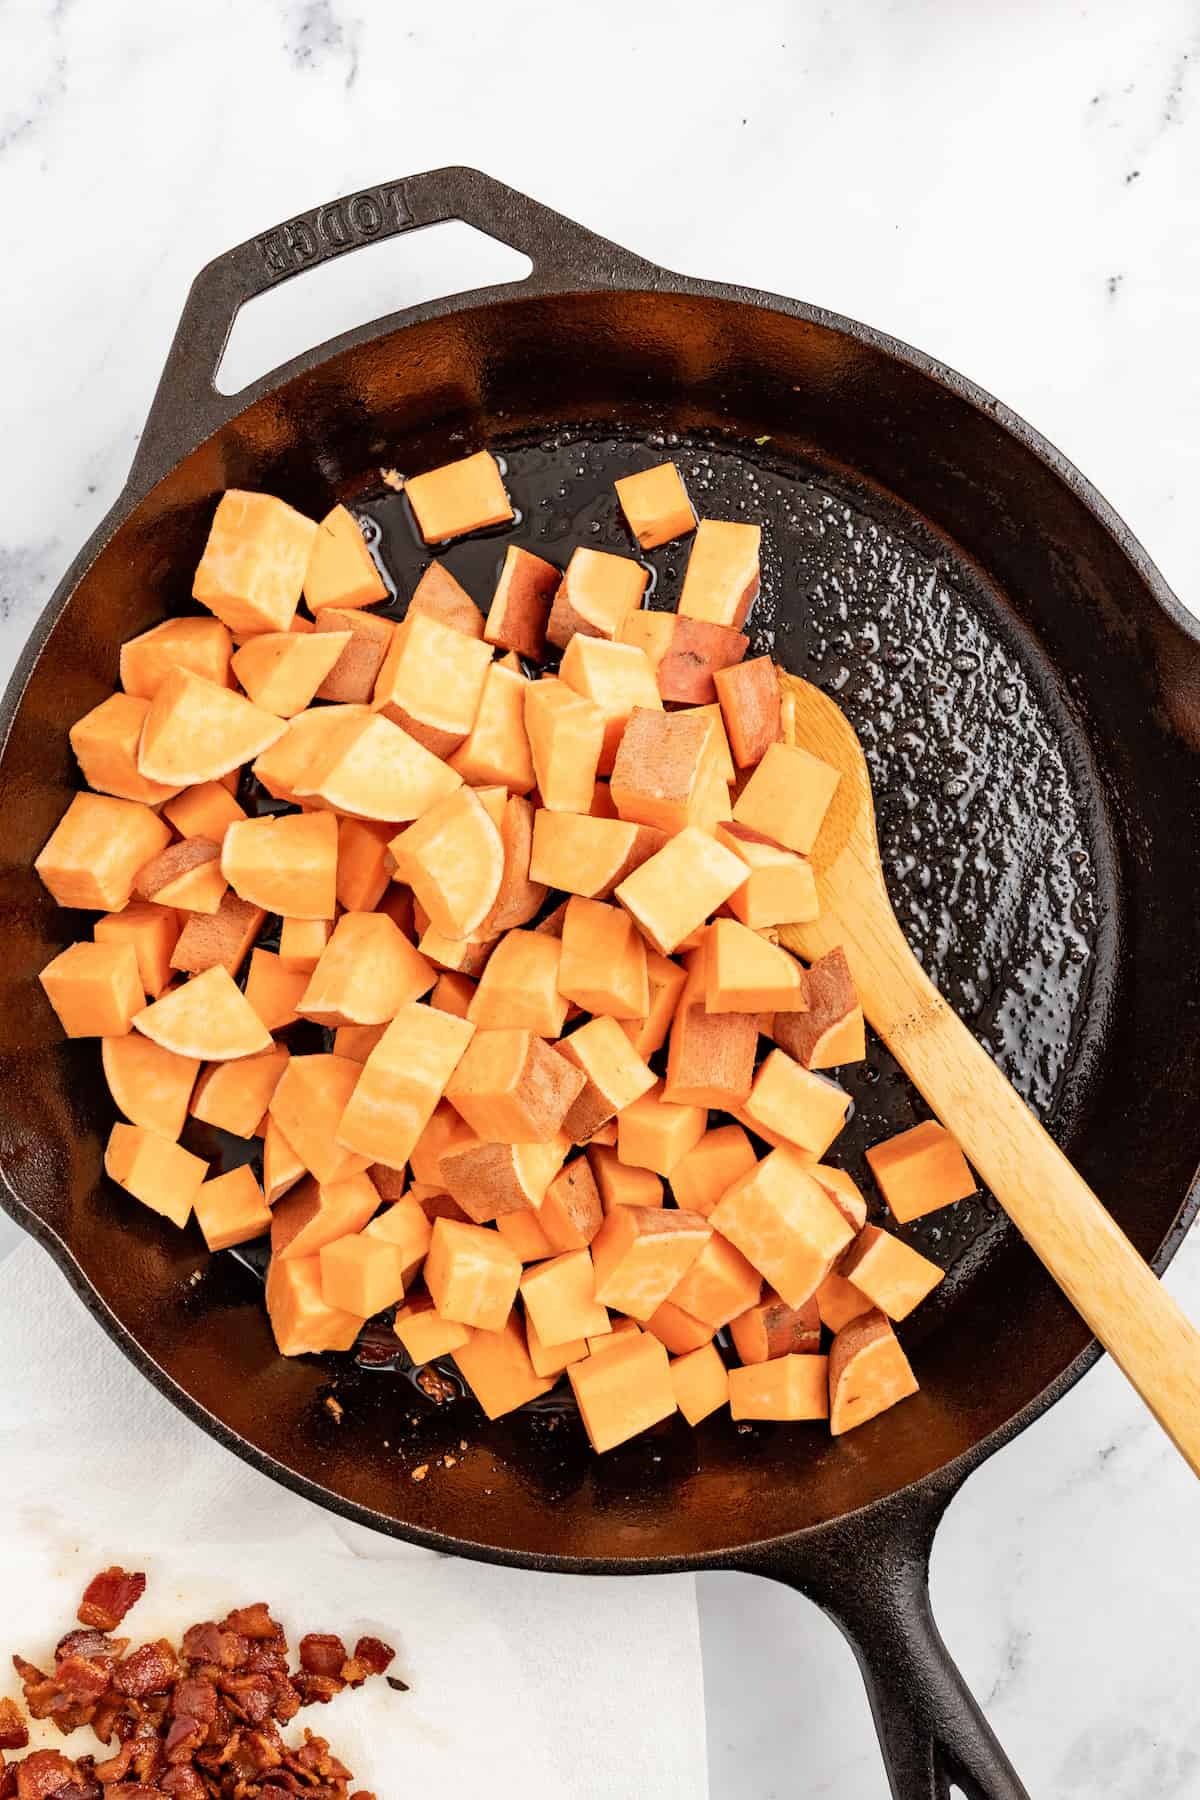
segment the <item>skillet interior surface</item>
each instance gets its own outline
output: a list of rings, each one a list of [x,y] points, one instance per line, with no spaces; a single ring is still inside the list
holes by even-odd
[[[1200,955],[1187,906],[1199,872],[1191,840],[1198,719],[1195,644],[1164,611],[1113,538],[1051,468],[981,411],[874,343],[851,340],[811,319],[693,295],[612,293],[533,299],[456,312],[326,361],[258,402],[151,491],[87,572],[36,664],[0,766],[0,841],[9,945],[0,992],[0,1161],[11,1190],[42,1231],[58,1238],[140,1353],[239,1447],[287,1478],[381,1526],[535,1557],[675,1559],[716,1553],[820,1523],[921,1478],[1000,1428],[1064,1371],[1088,1334],[985,1195],[907,1233],[950,1272],[907,1336],[923,1390],[911,1403],[835,1444],[818,1429],[674,1423],[595,1462],[568,1410],[553,1404],[486,1428],[469,1400],[435,1407],[406,1380],[344,1358],[281,1360],[275,1353],[253,1270],[232,1256],[206,1257],[196,1228],[179,1235],[102,1179],[102,1146],[113,1116],[93,1044],[65,1044],[31,990],[35,970],[90,921],[49,904],[29,867],[75,781],[66,728],[114,686],[119,641],[183,607],[217,492],[226,485],[264,486],[314,513],[345,497],[372,521],[402,604],[426,558],[401,497],[380,484],[381,465],[412,473],[485,442],[505,454],[518,525],[450,547],[446,562],[485,605],[509,536],[561,562],[577,541],[628,552],[611,477],[668,457],[679,461],[701,514],[761,519],[767,528],[754,646],[835,693],[863,738],[872,767],[885,865],[897,910],[926,966],[1148,1256],[1166,1239],[1200,1159],[1187,1101],[1198,1071],[1192,1016]],[[862,1149],[926,1111],[876,1043],[864,1066],[845,1072],[856,1113],[833,1158],[863,1177]],[[686,543],[651,553],[654,604],[674,604]],[[221,1161],[243,1153],[193,1124],[192,1147]]]

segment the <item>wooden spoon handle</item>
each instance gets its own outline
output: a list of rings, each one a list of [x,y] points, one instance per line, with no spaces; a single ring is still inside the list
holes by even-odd
[[[882,935],[850,955],[867,1018],[1075,1307],[1154,1414],[1196,1474],[1200,1474],[1200,1334],[1175,1303],[1102,1204],[1038,1122],[994,1062],[936,989],[899,935],[892,944]]]

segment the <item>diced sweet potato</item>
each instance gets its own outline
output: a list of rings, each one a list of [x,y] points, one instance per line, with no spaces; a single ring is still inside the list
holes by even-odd
[[[710,750],[716,770],[727,787],[733,785],[736,775],[719,704],[713,702],[681,708],[686,715],[700,718],[709,722],[712,732]]]
[[[319,1255],[304,1258],[286,1259],[272,1258],[267,1272],[265,1296],[267,1309],[279,1352],[285,1356],[351,1349],[364,1323],[357,1315],[329,1308],[323,1299]]]
[[[807,1070],[778,1048],[771,1052],[759,1068],[744,1109],[752,1129],[766,1128],[819,1160],[843,1128],[849,1108],[849,1095],[829,1079]]]
[[[605,1214],[622,1205],[661,1207],[664,1199],[662,1178],[650,1169],[622,1162],[615,1147],[604,1146],[593,1142],[587,1149],[587,1159],[595,1177]]]
[[[274,496],[229,489],[219,501],[192,588],[193,597],[210,610],[234,632],[244,635],[258,632],[287,630],[295,613],[318,526]]]
[[[560,1169],[546,1189],[537,1212],[538,1223],[550,1247],[544,1254],[584,1248],[594,1239],[603,1221],[603,1209],[595,1178],[587,1157],[577,1157]]]
[[[408,1301],[395,1315],[394,1330],[413,1363],[419,1365],[455,1351],[469,1342],[470,1328],[441,1318],[428,1295],[421,1294]]]
[[[770,744],[734,804],[733,815],[735,822],[758,832],[786,848],[806,855],[812,850],[840,780],[839,772],[798,746],[781,743]]]
[[[332,743],[341,743],[348,720],[370,718],[370,710],[364,705],[328,705],[312,707],[285,724],[284,734],[254,761],[250,773],[274,798],[290,803],[299,803],[293,784],[302,777],[311,762]]]
[[[868,1223],[843,1257],[837,1271],[849,1280],[880,1310],[894,1321],[903,1320],[944,1278],[944,1271],[903,1241]]]
[[[498,1232],[440,1217],[434,1221],[429,1251],[425,1263],[425,1282],[441,1317],[485,1331],[500,1332],[509,1317],[522,1275],[522,1263]]]
[[[369,1166],[367,1173],[380,1196],[381,1200],[390,1204],[406,1196],[408,1181],[407,1171],[390,1168],[386,1165],[376,1163]]]
[[[404,489],[425,543],[436,543],[510,520],[514,516],[495,457],[486,450],[407,479]]]
[[[479,1142],[471,1129],[447,1100],[439,1100],[423,1130],[413,1146],[409,1158],[413,1181],[441,1188],[446,1187],[441,1166],[441,1158],[446,1152],[469,1145],[476,1146]]]
[[[133,1031],[127,1035],[103,1038],[101,1047],[104,1075],[115,1105],[131,1123],[166,1139],[178,1139],[185,1121],[192,1090],[201,1065],[198,1059],[177,1055]]]
[[[325,949],[333,928],[332,917],[321,919],[301,919],[284,915],[281,924],[279,956],[281,965],[290,971],[311,975]]]
[[[647,1059],[660,1049],[665,1040],[687,980],[687,972],[678,964],[647,947],[647,973],[651,1005],[645,1019],[638,1021],[622,1021],[622,1026],[638,1054]]]
[[[755,1166],[756,1156],[745,1130],[736,1123],[709,1130],[676,1164],[671,1175],[671,1184],[678,1206],[708,1217],[724,1193],[735,1181]]]
[[[743,1364],[756,1364],[795,1354],[814,1354],[820,1349],[821,1319],[819,1308],[820,1288],[797,1308],[790,1307],[769,1287],[765,1295],[731,1321],[730,1330],[735,1348]]]
[[[672,835],[687,826],[704,823],[708,815],[711,773],[715,765],[714,740],[710,721],[690,712],[667,714],[638,707],[633,710],[616,755],[609,789],[620,817],[656,827]]]
[[[773,1360],[729,1370],[729,1409],[733,1418],[786,1421],[823,1420],[829,1417],[828,1360],[823,1354],[785,1355]]]
[[[662,848],[665,834],[655,828],[613,819],[539,809],[534,815],[530,876],[550,887],[588,898],[603,899],[612,894],[616,887]]]
[[[264,1132],[263,1159],[263,1186],[266,1202],[270,1206],[299,1182],[307,1173],[304,1164],[288,1142],[274,1119],[268,1114]]]
[[[389,1166],[403,1168],[474,1034],[474,1025],[415,1001],[401,1008],[360,1070],[353,1096],[342,1115],[338,1134],[343,1144]]]
[[[568,1003],[559,990],[559,969],[562,947],[558,940],[537,932],[512,930],[500,940],[481,977],[467,1015],[479,1029],[529,1029],[546,1038],[557,1038],[563,1029]]]
[[[619,1314],[611,1318],[611,1332],[588,1339],[589,1355],[601,1355],[623,1343],[625,1337],[641,1335],[642,1327],[634,1320]]]
[[[787,952],[734,919],[717,918],[710,927],[705,954],[705,1002],[708,1012],[805,1013],[810,1005],[806,972]]]
[[[304,598],[314,615],[326,607],[357,608],[388,600],[389,588],[375,564],[359,523],[343,505],[337,505],[321,520],[314,536],[304,580]]]
[[[133,1025],[147,1037],[180,1055],[210,1061],[222,1061],[255,1054],[272,1048],[271,1037],[225,968],[214,966],[167,993],[134,1016]]]
[[[534,812],[531,803],[522,794],[507,795],[497,814],[504,861],[500,885],[494,904],[479,928],[479,935],[491,936],[525,924],[537,915],[547,896],[546,885],[531,878],[531,862]],[[497,816],[496,802],[504,790],[482,790],[481,801]]]
[[[190,1110],[194,1117],[244,1139],[255,1136],[289,1060],[287,1048],[273,1048],[258,1055],[212,1064],[201,1073],[192,1096]]]
[[[739,768],[753,767],[761,760],[770,744],[779,741],[781,736],[781,705],[778,673],[771,658],[764,656],[718,670],[713,677],[733,758]]]
[[[42,882],[60,906],[119,912],[129,901],[138,871],[170,842],[170,830],[146,804],[88,793],[77,793],[33,864]]]
[[[447,1146],[440,1159],[441,1183],[450,1193],[471,1222],[482,1225],[514,1212],[540,1208],[547,1186],[559,1170],[568,1146],[562,1134],[544,1143],[484,1143],[474,1139]]]
[[[59,953],[39,974],[41,985],[66,1035],[71,1038],[88,1037],[118,1038],[130,1033],[132,1021],[143,1009],[145,1000],[134,946],[128,942],[94,942],[80,941]]]
[[[476,936],[468,939],[455,939],[447,937],[430,924],[421,933],[418,946],[424,956],[438,968],[467,975],[474,979],[481,975],[495,946],[496,939]]]
[[[152,699],[144,721],[138,751],[138,770],[144,777],[179,788],[219,777],[258,757],[287,730],[283,721],[232,690],[219,686],[180,667],[166,674]]]
[[[585,814],[591,809],[597,771],[604,742],[605,718],[598,707],[556,677],[526,684],[524,717],[538,789],[544,807],[550,811]]]
[[[956,1141],[939,1123],[930,1119],[869,1149],[866,1154],[871,1170],[894,1217],[903,1224],[972,1195],[976,1188],[974,1177]]]
[[[498,896],[504,871],[504,850],[499,830],[471,787],[460,786],[433,805],[419,820],[390,840],[389,849],[394,860],[397,878],[409,884],[437,929],[452,938],[467,938],[484,923]]]
[[[177,789],[146,778],[137,769],[137,752],[144,720],[149,708],[148,700],[121,692],[111,695],[74,724],[70,729],[69,738],[84,778],[92,788],[107,794],[152,805],[170,799]]]
[[[484,628],[483,614],[472,598],[444,565],[434,560],[425,570],[414,588],[406,614],[424,613],[476,639],[482,639]]]
[[[584,1248],[566,1252],[525,1271],[520,1280],[520,1292],[528,1317],[532,1320],[542,1344],[552,1347],[602,1334],[611,1329],[608,1311],[595,1298],[595,1275],[589,1249]]]
[[[452,1352],[456,1365],[486,1416],[494,1420],[549,1391],[558,1377],[537,1375],[530,1360],[524,1330],[515,1313],[496,1331],[472,1329],[466,1344]]]
[[[867,1206],[865,1199],[852,1177],[844,1170],[830,1166],[818,1161],[809,1165],[809,1172],[830,1197],[856,1232],[860,1231],[866,1222]]]
[[[180,1227],[186,1224],[197,1193],[207,1173],[207,1164],[171,1139],[159,1136],[141,1126],[119,1122],[113,1125],[105,1152],[105,1169],[110,1178],[151,1209]]]
[[[690,1425],[695,1426],[727,1404],[729,1399],[728,1371],[716,1347],[709,1344],[674,1358],[670,1365],[670,1377],[678,1408]]]
[[[556,567],[525,549],[510,545],[507,549],[483,633],[486,642],[538,662],[545,654],[546,628],[551,606],[560,578]]]
[[[633,559],[580,546],[574,550],[554,595],[545,636],[557,647],[565,649],[576,634],[610,640],[615,639],[626,616],[641,605],[650,572]]]
[[[719,624],[677,615],[673,618],[673,631],[657,665],[656,676],[660,694],[664,701],[679,702],[688,707],[696,707],[715,702],[717,694],[716,679],[739,662],[748,646],[747,636]]]
[[[375,1216],[363,1229],[365,1236],[397,1246],[402,1254],[403,1275],[406,1292],[415,1280],[428,1253],[432,1235],[432,1222],[420,1201],[411,1193],[398,1199]]]
[[[376,682],[372,706],[439,757],[447,757],[465,740],[476,720],[492,660],[488,645],[427,614],[412,611],[394,631]]]
[[[559,1053],[583,1071],[587,1082],[564,1120],[564,1130],[574,1142],[581,1143],[591,1139],[595,1130],[655,1086],[655,1074],[636,1052],[614,1018],[596,1015],[558,1044]]]
[[[394,622],[374,614],[330,606],[317,615],[314,634],[348,634],[348,640],[342,643],[338,656],[316,691],[316,699],[343,704],[364,705],[371,700],[395,630]]]
[[[239,898],[264,910],[299,918],[332,919],[336,910],[337,820],[328,812],[256,817],[229,826],[221,850],[221,870]]]
[[[669,1296],[671,1302],[715,1331],[722,1328],[758,1302],[762,1284],[760,1275],[739,1251],[718,1232],[714,1231],[695,1260]]]
[[[691,550],[678,606],[678,613],[739,630],[758,592],[761,529],[758,525],[705,519],[699,522]]]
[[[339,817],[336,868],[336,896],[338,903],[345,911],[364,912],[374,910],[383,898],[390,884],[393,867],[388,846],[391,835],[390,828],[382,823]]]
[[[292,718],[307,707],[351,640],[350,632],[310,632],[302,635],[291,631],[264,633],[250,638],[233,654],[232,670],[248,697],[259,707],[282,718]]]
[[[617,885],[616,898],[625,906],[655,948],[668,957],[744,880],[744,867],[739,858],[700,828],[689,826],[670,839],[665,846]]]
[[[402,1251],[395,1245],[360,1234],[341,1237],[323,1246],[319,1255],[323,1299],[332,1308],[352,1313],[364,1319],[373,1316],[402,1299],[404,1291]]]
[[[918,1391],[919,1384],[887,1318],[880,1311],[872,1310],[844,1325],[834,1338],[829,1358],[830,1431],[838,1436],[870,1419]]]
[[[264,910],[227,891],[213,914],[189,913],[171,956],[171,968],[199,975],[212,968],[221,968],[231,975],[237,973],[262,925],[265,915]]]
[[[93,926],[93,937],[97,943],[128,943],[133,946],[137,960],[139,979],[146,995],[153,998],[161,994],[172,978],[170,958],[180,933],[180,923],[171,909],[132,900],[121,912],[103,915]]]
[[[253,1240],[269,1231],[272,1216],[264,1198],[263,1192],[249,1165],[242,1164],[224,1174],[203,1182],[194,1199],[194,1210],[208,1249],[213,1252]]]
[[[470,977],[451,971],[443,970],[438,976],[430,996],[429,1004],[436,1009],[448,1012],[460,1018],[468,1018],[470,1003],[478,985]]]
[[[272,1260],[301,1259],[318,1254],[323,1246],[349,1234],[360,1232],[378,1210],[381,1198],[366,1173],[361,1171],[334,1181],[305,1180],[277,1202],[272,1211],[270,1224]]]
[[[435,970],[386,915],[372,912],[343,912],[296,1008],[301,1015],[327,1028],[345,1025],[382,1025],[393,1019],[403,1006],[427,993],[436,979]]]
[[[624,1109],[618,1117],[618,1157],[621,1162],[648,1169],[669,1178],[674,1167],[705,1133],[708,1113],[704,1107],[672,1103],[665,1100],[661,1083]]]
[[[501,785],[518,794],[526,794],[535,786],[535,774],[524,719],[525,691],[528,685],[523,676],[497,662],[488,667],[478,711],[468,736],[450,758],[450,767],[472,786]]]
[[[397,726],[378,714],[349,720],[338,735],[329,737],[317,750],[294,786],[298,799],[319,799],[335,809],[362,818],[401,822],[416,819],[459,786],[459,776]]]
[[[643,651],[655,675],[671,646],[675,631],[677,615],[661,611],[638,609],[627,614],[622,621],[617,636],[617,641],[631,645]]]
[[[448,1098],[484,1142],[547,1142],[563,1129],[563,1121],[586,1081],[583,1073],[529,1030],[494,1030],[477,1032],[445,1088]]]
[[[865,1059],[866,1051],[864,1018],[844,951],[839,945],[810,966],[807,981],[809,1011],[778,1018],[772,1030],[776,1042],[806,1068],[818,1070]]]
[[[834,1270],[821,1283],[814,1298],[820,1322],[836,1335],[847,1323],[871,1310],[873,1304],[858,1288]]]
[[[664,463],[626,477],[617,478],[614,483],[620,505],[630,529],[643,549],[653,548],[686,534],[694,529],[696,521],[682,478],[675,463]]]
[[[205,838],[189,838],[172,843],[148,861],[138,873],[134,891],[142,899],[164,906],[209,913],[217,911],[227,886],[220,870],[220,844]]]
[[[789,1306],[798,1308],[811,1296],[854,1236],[853,1229],[809,1172],[797,1151],[777,1148],[729,1188],[710,1216],[712,1226],[735,1245]]]
[[[737,824],[718,823],[714,831],[719,842],[739,856],[749,871],[742,885],[727,900],[728,909],[743,924],[756,931],[779,924],[808,922],[819,915],[819,904],[813,866],[797,854],[765,841]]]
[[[671,1294],[713,1234],[708,1220],[679,1210],[621,1204],[609,1211],[590,1248],[595,1271],[595,1296],[598,1302],[623,1312],[641,1322],[646,1321]]]
[[[650,1005],[645,946],[627,912],[601,902],[572,895],[564,913],[558,983],[561,993],[586,1011],[619,1019],[645,1018]]]
[[[318,1182],[336,1183],[361,1171],[372,1158],[337,1140],[347,1106],[363,1071],[358,1063],[332,1055],[293,1055],[272,1096],[269,1111],[290,1144]]]
[[[539,1215],[530,1210],[500,1214],[496,1221],[496,1228],[524,1264],[543,1260],[555,1255],[555,1246],[551,1244],[541,1225]]]
[[[653,668],[644,652],[635,646],[577,633],[569,642],[560,663],[560,675],[567,685],[596,704],[605,720],[605,734],[598,771],[603,776],[611,772],[620,741],[634,707],[658,710],[662,704]]]
[[[536,1374],[545,1377],[556,1377],[563,1372],[572,1364],[583,1360],[589,1356],[588,1339],[584,1337],[553,1345],[546,1345],[539,1336],[533,1317],[527,1310],[525,1320],[526,1341],[531,1364]]]
[[[759,1033],[757,1015],[733,1012],[717,1013],[708,1011],[706,997],[706,945],[692,954],[689,971],[670,1030],[665,1096],[675,1104],[732,1110],[744,1104],[751,1091]]]
[[[232,641],[229,629],[216,618],[183,617],[168,619],[123,644],[120,651],[120,681],[125,693],[147,700],[152,699],[167,674],[178,668],[186,669],[219,686],[226,686],[232,651]]]
[[[603,1354],[571,1365],[566,1371],[593,1450],[601,1454],[656,1424],[677,1410],[666,1349],[652,1335],[629,1335]]]
[[[228,825],[246,817],[245,811],[219,779],[196,784],[182,790],[162,807],[162,812],[183,838],[206,838],[220,844]]]
[[[645,1325],[645,1329],[659,1339],[673,1356],[686,1354],[711,1342],[715,1334],[714,1328],[697,1319],[669,1299],[660,1304]]]

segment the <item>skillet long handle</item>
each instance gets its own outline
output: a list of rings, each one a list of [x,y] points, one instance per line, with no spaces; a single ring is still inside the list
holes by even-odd
[[[896,929],[848,949],[867,1018],[1085,1321],[1127,1377],[1196,1474],[1200,1474],[1200,1336],[1090,1188],[1038,1122],[1001,1071],[929,979]]]

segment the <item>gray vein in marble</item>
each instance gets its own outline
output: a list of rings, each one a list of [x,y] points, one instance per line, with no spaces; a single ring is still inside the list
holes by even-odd
[[[67,93],[67,58],[61,53],[53,57],[47,77],[31,95],[26,106],[16,112],[0,117],[0,154],[5,153],[27,139],[46,124],[49,117]]]
[[[359,68],[359,23],[343,22],[332,0],[292,0],[283,10],[287,34],[285,46],[294,66],[299,69],[314,69],[336,55],[346,59],[345,88],[353,87]]]
[[[1144,1725],[1130,1722],[1128,1715],[1120,1719],[1098,1720],[1070,1743],[1063,1752],[1054,1789],[1055,1794],[1079,1794],[1090,1800],[1102,1793],[1147,1800],[1171,1800],[1178,1795],[1190,1800],[1196,1793],[1195,1779],[1200,1770],[1200,1727],[1194,1728],[1182,1745],[1165,1745]],[[1114,1660],[1114,1680],[1119,1665]]]

